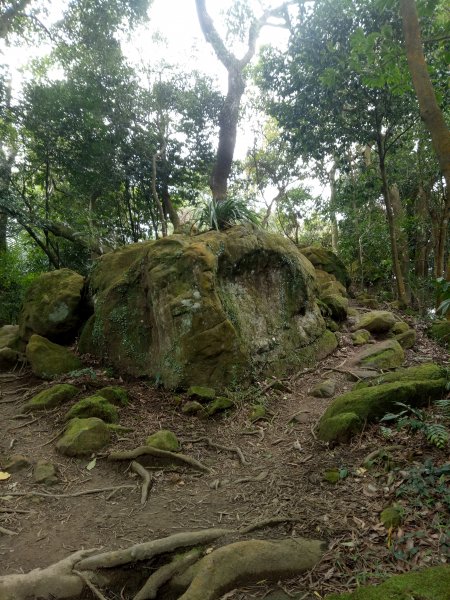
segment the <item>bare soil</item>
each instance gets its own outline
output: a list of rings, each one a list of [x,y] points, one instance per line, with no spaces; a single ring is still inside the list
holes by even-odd
[[[182,441],[182,451],[211,467],[210,475],[183,468],[152,470],[153,484],[146,505],[140,505],[140,478],[130,470],[129,461],[111,462],[100,454],[92,471],[85,469],[91,459],[71,459],[57,454],[54,443],[64,426],[63,415],[69,407],[22,417],[22,403],[44,384],[29,373],[3,375],[0,392],[0,469],[10,454],[23,454],[33,463],[41,459],[57,465],[61,482],[50,487],[33,483],[31,466],[0,482],[0,525],[16,535],[0,534],[0,574],[24,572],[51,564],[81,548],[101,547],[111,550],[178,532],[217,526],[239,528],[267,518],[286,517],[286,522],[263,528],[245,537],[273,539],[293,535],[324,539],[330,547],[322,562],[306,576],[274,585],[260,584],[225,595],[234,599],[300,598],[306,600],[321,598],[327,593],[347,590],[366,582],[376,582],[388,574],[403,572],[417,566],[439,564],[449,560],[450,534],[448,510],[443,502],[419,503],[408,497],[396,498],[406,511],[403,524],[395,531],[386,531],[379,521],[380,511],[392,503],[408,469],[430,460],[437,466],[448,462],[448,452],[428,446],[420,435],[399,430],[392,441],[384,439],[377,424],[369,427],[349,445],[331,448],[315,439],[314,426],[331,400],[314,398],[307,393],[320,379],[333,378],[337,383],[336,395],[349,390],[354,383],[342,369],[343,362],[356,351],[346,330],[342,331],[337,351],[305,374],[284,381],[285,390],[268,389],[262,398],[269,412],[267,418],[253,423],[248,420],[257,391],[233,394],[237,407],[215,418],[203,419],[182,414],[177,395],[155,388],[147,382],[113,380],[97,369],[95,378],[64,379],[80,387],[80,398],[105,385],[119,384],[127,387],[132,403],[121,411],[120,423],[134,431],[116,436],[110,450],[133,448],[143,444],[147,436],[159,429],[171,429]],[[407,366],[432,360],[442,363],[449,360],[446,352],[427,338],[416,323],[418,338],[415,348],[407,351]],[[393,444],[400,446],[393,454],[394,469],[361,470],[363,459],[373,450]],[[243,464],[236,452],[221,450],[193,440],[206,436],[216,443],[241,450],[247,464]],[[339,468],[343,477],[335,486],[324,479],[325,470]],[[77,496],[69,494],[125,485],[134,486]],[[33,490],[50,496],[26,495]],[[270,380],[258,384],[265,389]]]

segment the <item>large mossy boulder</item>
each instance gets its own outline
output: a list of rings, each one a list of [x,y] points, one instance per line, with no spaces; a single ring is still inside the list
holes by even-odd
[[[43,379],[51,379],[57,376],[77,370],[81,368],[82,364],[79,358],[68,349],[64,347],[54,343],[43,337],[38,335],[32,335],[26,347],[26,356],[30,364],[34,374]]]
[[[399,575],[392,576],[383,583],[377,586],[365,586],[360,588],[353,592],[327,595],[324,600],[450,600],[450,565],[442,565],[421,570]]]
[[[401,366],[405,360],[405,356],[403,348],[396,339],[389,339],[372,345],[371,345],[360,351],[358,355],[356,355],[357,364],[362,367],[376,369],[380,370],[393,369]]]
[[[351,283],[351,279],[345,265],[337,255],[331,251],[320,246],[310,246],[300,248],[300,252],[313,264],[316,269],[319,269],[333,275],[345,288],[347,290]]]
[[[434,371],[436,378],[428,378],[424,372],[415,373],[416,379],[412,379],[407,368],[398,372],[390,374],[389,379],[380,379],[385,382],[374,386],[372,380],[366,384],[360,383],[351,391],[336,398],[327,409],[318,424],[318,436],[322,441],[331,442],[346,442],[356,433],[362,430],[366,423],[378,420],[395,408],[397,402],[402,402],[411,406],[424,406],[431,400],[436,399],[444,394],[448,380],[444,370]]]
[[[316,283],[314,269],[292,242],[280,236],[244,226],[236,226],[224,232],[213,231],[194,236],[175,234],[164,239],[131,245],[105,255],[97,263],[90,278],[90,287],[95,299],[95,314],[85,327],[80,340],[79,349],[102,358],[123,373],[154,377],[170,388],[198,385],[217,388],[250,379],[256,374],[281,374],[311,363],[335,349],[337,343],[334,334],[327,332],[316,301]]]
[[[79,456],[88,455],[105,447],[110,442],[111,436],[110,430],[105,422],[98,418],[75,418],[70,421],[63,435],[57,443],[56,447],[59,452],[67,456]]]
[[[368,312],[360,318],[355,328],[358,329],[365,329],[372,333],[387,333],[395,324],[397,320],[394,314],[389,311],[381,311],[377,310]]]
[[[36,278],[27,290],[19,318],[19,329],[21,338],[27,340],[34,334],[38,334],[53,341],[63,343],[73,340],[82,322],[86,318],[87,304],[84,297],[85,280],[80,274],[68,269],[61,269],[42,274]]]
[[[353,386],[353,390],[376,386],[381,384],[397,382],[425,381],[442,380],[448,377],[448,372],[446,368],[437,364],[429,362],[415,367],[402,368],[391,372],[383,374],[367,380],[358,382]]]
[[[450,320],[442,320],[436,322],[432,324],[428,332],[429,336],[436,341],[441,344],[445,347],[450,347]]]
[[[45,410],[58,407],[70,400],[77,395],[79,390],[75,386],[68,384],[57,384],[40,392],[29,400],[24,407],[24,411],[28,412],[40,410]]]

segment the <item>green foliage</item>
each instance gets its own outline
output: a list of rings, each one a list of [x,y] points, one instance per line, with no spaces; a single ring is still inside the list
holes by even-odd
[[[235,224],[248,222],[259,226],[259,217],[247,204],[245,200],[238,198],[233,198],[229,197],[222,201],[217,203],[214,199],[210,199],[205,202],[204,206],[199,209],[196,220],[197,226],[201,229],[208,229],[225,230]]]
[[[381,422],[396,421],[398,430],[405,427],[413,431],[421,432],[429,443],[440,449],[445,449],[450,439],[449,428],[445,422],[436,422],[439,420],[448,421],[450,416],[450,399],[437,400],[434,405],[438,411],[433,416],[435,420],[430,422],[430,417],[426,411],[412,407],[398,401],[396,405],[403,410],[397,413],[387,413],[381,420]]]
[[[444,505],[450,511],[450,489],[449,485],[450,477],[450,462],[441,466],[435,466],[431,460],[427,460],[424,464],[409,470],[405,481],[397,489],[396,493],[397,497],[408,497],[409,501],[413,506],[422,507],[424,504],[429,507],[437,506],[436,504]]]
[[[436,280],[437,296],[438,300],[440,303],[436,311],[439,316],[445,317],[450,311],[450,282],[441,277]]]
[[[38,274],[46,269],[44,263],[39,270],[38,265],[33,265],[32,257],[17,244],[6,251],[0,252],[0,326],[4,324],[16,324],[24,295],[29,286]]]

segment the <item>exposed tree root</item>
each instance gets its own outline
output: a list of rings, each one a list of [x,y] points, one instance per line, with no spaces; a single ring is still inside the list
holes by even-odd
[[[290,522],[299,522],[304,520],[304,517],[274,517],[258,521],[243,528],[239,529],[239,534],[245,534],[262,528]]]
[[[373,463],[377,458],[381,458],[384,456],[389,457],[389,453],[393,451],[402,450],[404,449],[404,446],[398,445],[390,445],[392,446],[383,447],[375,450],[368,454],[365,458],[362,463],[364,467],[369,468],[371,467]]]
[[[184,532],[152,541],[134,545],[124,549],[107,552],[92,556],[81,561],[76,565],[78,570],[94,570],[100,568],[109,568],[118,566],[137,561],[148,560],[160,554],[171,552],[179,548],[184,547],[195,546],[199,544],[208,543],[228,534],[236,533],[234,530],[215,528],[194,532]]]
[[[194,549],[182,556],[182,557],[174,559],[169,564],[164,565],[151,575],[145,584],[135,596],[133,600],[149,600],[156,599],[159,588],[171,579],[175,575],[183,571],[188,567],[194,564],[201,557],[202,553],[200,549]]]
[[[47,492],[30,491],[26,492],[5,492],[4,494],[0,494],[0,496],[34,496],[50,498],[63,498],[76,497],[84,495],[100,493],[110,491],[116,491],[120,489],[131,488],[133,489],[137,486],[128,484],[126,485],[114,486],[110,487],[98,488],[87,490],[82,490],[74,493],[54,494]]]
[[[11,536],[18,535],[18,533],[8,529],[0,526],[0,534],[7,535]]]
[[[212,441],[209,437],[202,437],[192,440],[186,440],[185,443],[193,443],[191,444],[205,442],[209,446],[217,449],[235,453],[237,454],[242,465],[246,466],[250,464],[245,458],[242,451],[239,447],[231,447],[222,445]]]
[[[192,457],[181,454],[158,449],[150,446],[141,446],[129,451],[122,451],[114,452],[108,455],[108,460],[133,460],[140,456],[149,455],[158,458],[169,460],[175,463],[186,465],[198,470],[209,473],[210,469]]]
[[[73,569],[73,573],[79,577],[83,582],[99,600],[107,600],[106,598],[83,573]]]
[[[91,549],[78,551],[62,560],[44,569],[35,569],[28,573],[24,574],[20,574],[8,575],[0,577],[0,596],[1,600],[27,600],[30,598],[38,598],[48,600],[55,598],[60,599],[71,598],[79,596],[82,592],[84,584],[80,577],[72,572],[74,565],[82,559],[96,551]]]
[[[142,489],[141,494],[141,505],[145,504],[147,500],[148,494],[152,484],[152,478],[149,472],[141,465],[137,461],[132,461],[131,466],[132,470],[142,477],[143,481]]]
[[[227,545],[216,550],[202,559],[196,567],[191,583],[185,593],[180,596],[178,600],[216,600],[232,589],[242,584],[247,585],[265,579],[275,581],[281,578],[293,576],[313,567],[322,558],[325,548],[321,541],[298,538],[291,538],[286,540],[276,541],[251,540]]]

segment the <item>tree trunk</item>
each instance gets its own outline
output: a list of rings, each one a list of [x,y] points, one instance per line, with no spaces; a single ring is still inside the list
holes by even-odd
[[[379,136],[377,140],[379,159],[379,166],[382,185],[382,190],[386,211],[386,216],[388,224],[391,247],[391,252],[393,264],[393,270],[396,282],[398,301],[402,307],[408,306],[408,299],[401,266],[397,244],[397,234],[394,215],[390,197],[384,158],[384,151],[382,139]]]
[[[7,250],[7,214],[3,212],[0,212],[0,253],[2,252],[6,252]]]
[[[336,189],[336,182],[335,178],[336,174],[336,162],[334,162],[329,174],[330,190],[331,226],[331,237],[332,249],[335,254],[338,254],[339,230],[336,215],[334,208],[334,202],[335,204],[337,190]]]
[[[227,193],[227,184],[231,170],[236,140],[238,119],[241,99],[245,89],[244,70],[254,56],[256,49],[256,41],[260,31],[270,17],[280,18],[285,16],[285,3],[274,9],[265,11],[261,18],[253,21],[249,28],[247,49],[244,56],[240,59],[234,56],[228,49],[217,31],[211,18],[207,11],[205,0],[195,0],[199,22],[206,41],[211,44],[217,57],[227,69],[228,75],[228,87],[227,94],[219,115],[219,143],[210,183],[213,199],[218,202],[225,200]]]
[[[447,186],[447,197],[450,193],[450,131],[447,126],[442,112],[437,101],[424,56],[416,7],[415,0],[400,0],[400,12],[402,20],[408,64],[416,94],[418,99],[421,116],[431,135],[433,147],[437,156]]]
[[[170,195],[168,187],[165,183],[162,190],[161,196],[164,212],[167,218],[167,215],[171,223],[175,233],[180,227],[180,221],[179,216],[177,211],[173,205]]]
[[[407,300],[409,305],[411,301],[411,292],[409,284],[409,249],[407,236],[404,228],[405,212],[401,202],[400,195],[397,184],[390,185],[388,192],[392,209],[396,236],[399,262],[402,272]]]
[[[427,204],[426,191],[420,183],[415,202],[415,209],[416,231],[414,245],[415,275],[419,278],[425,278],[427,274],[426,258],[427,256],[427,236],[426,231],[427,209]]]

